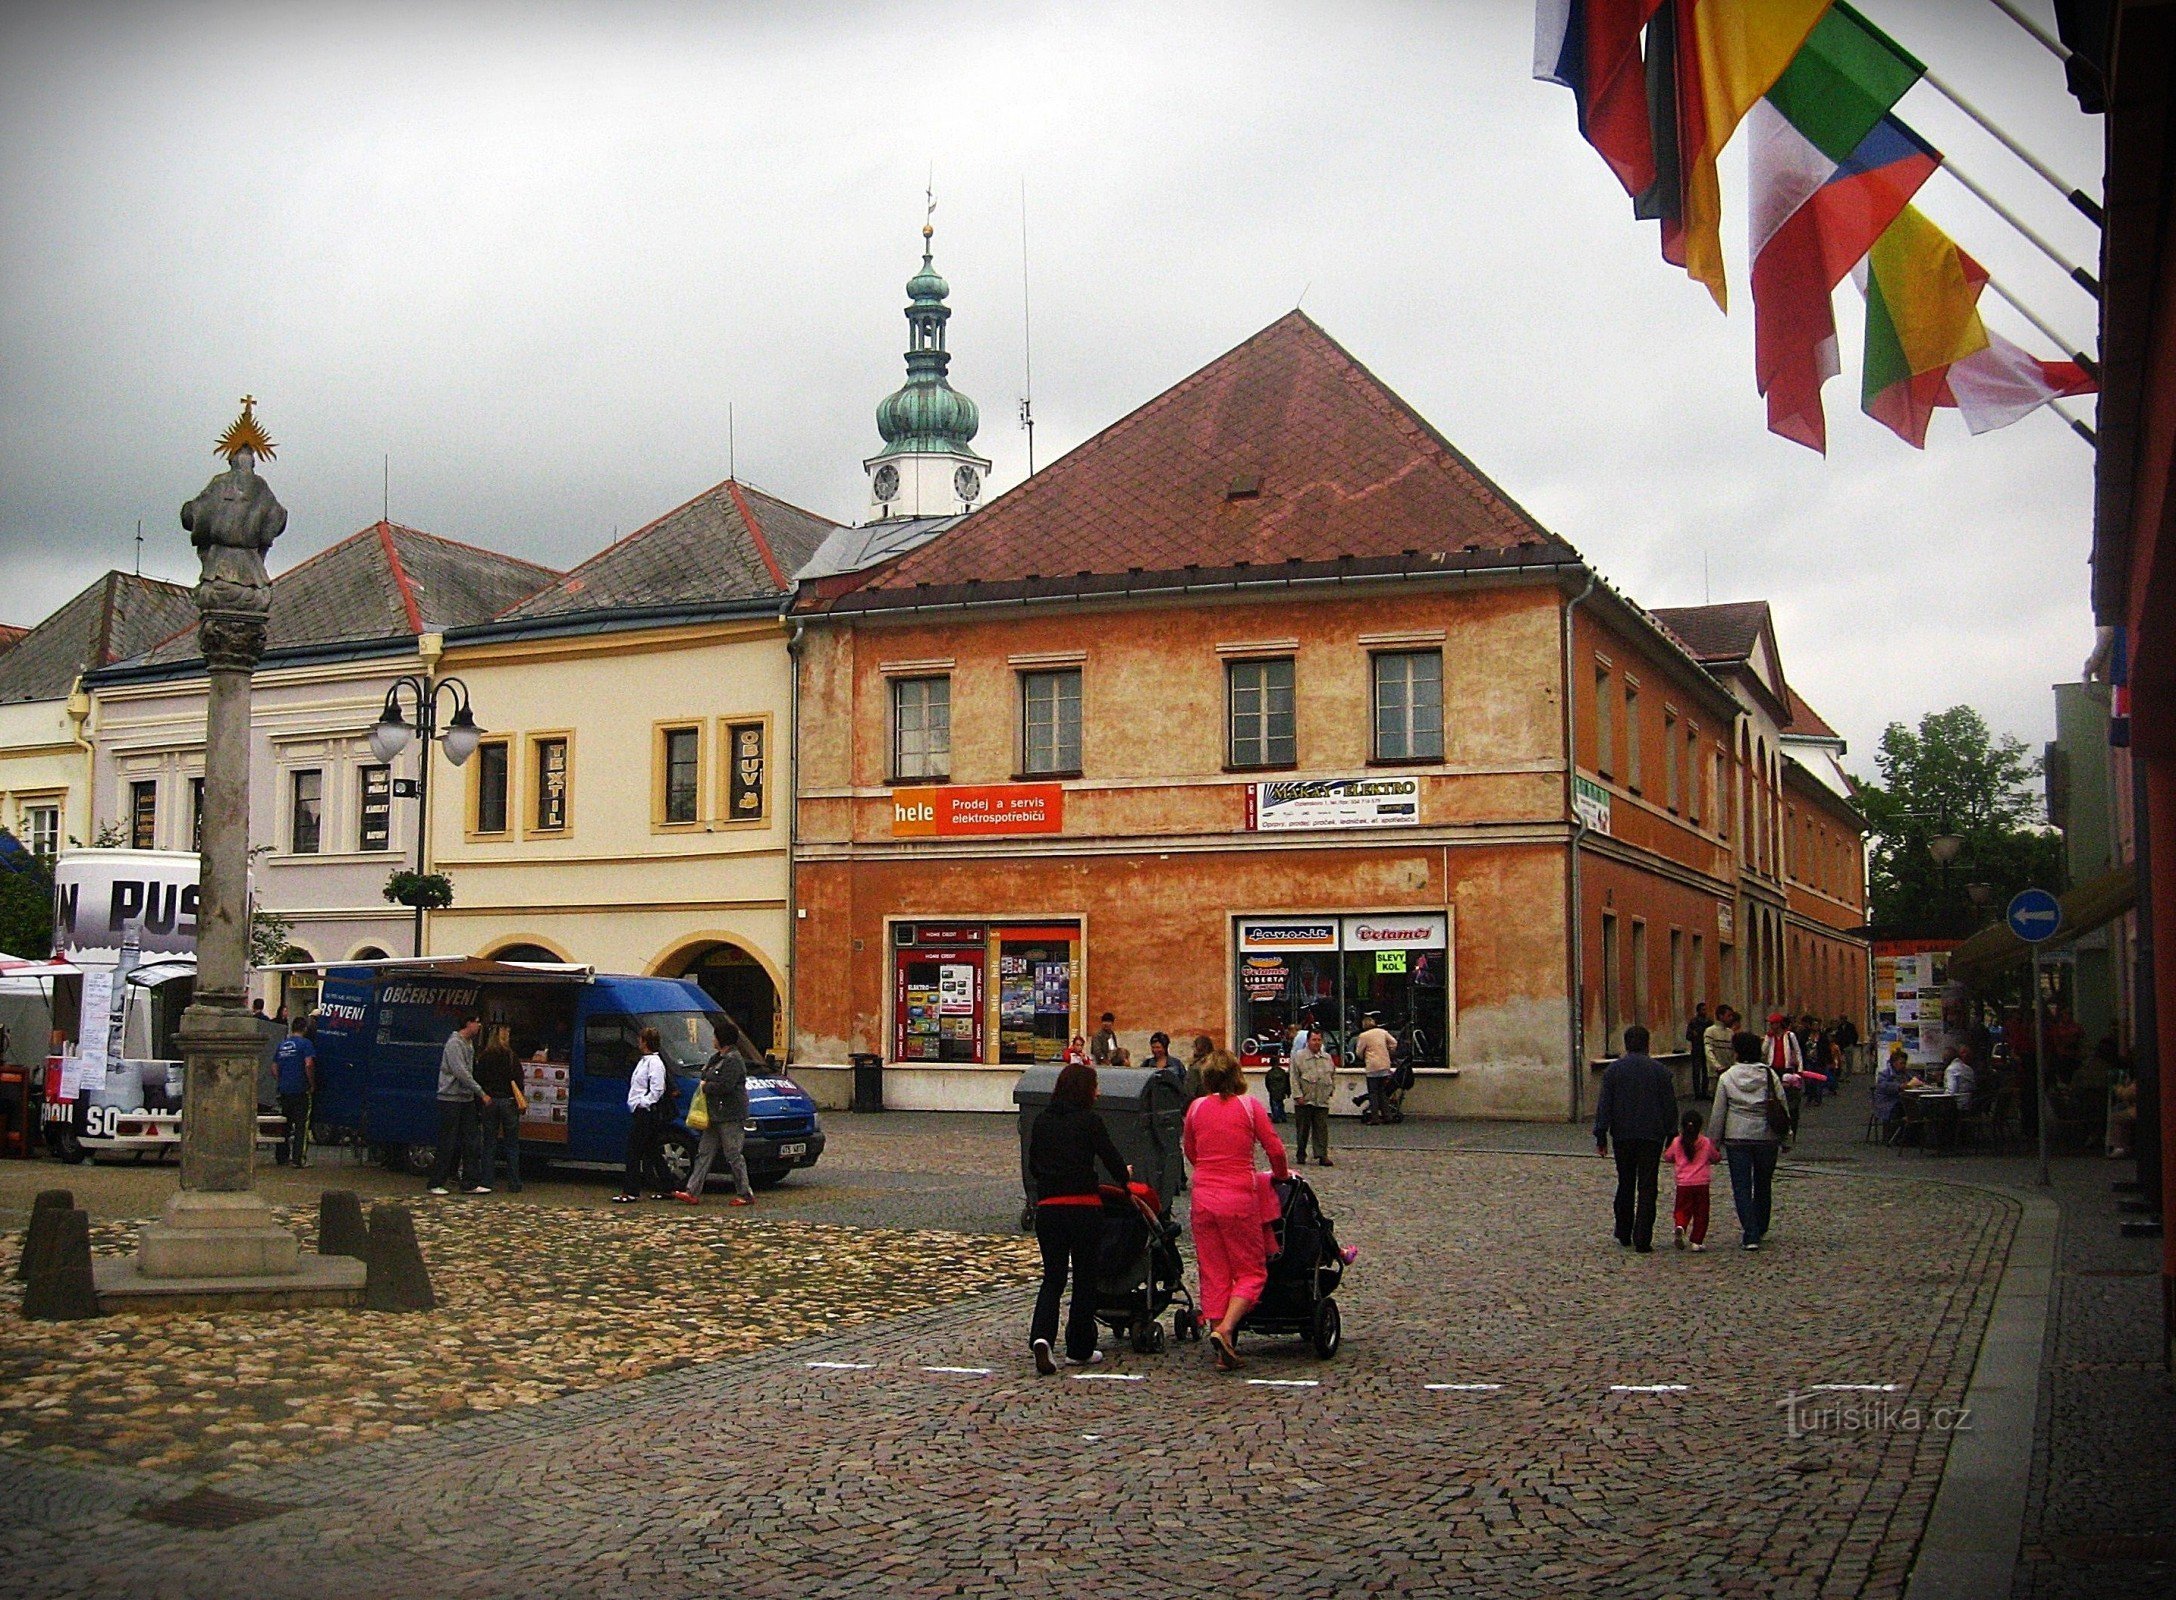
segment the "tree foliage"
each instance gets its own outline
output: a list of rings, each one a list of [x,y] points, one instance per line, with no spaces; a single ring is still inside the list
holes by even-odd
[[[17,848],[0,851],[0,951],[27,959],[41,959],[52,954],[54,900],[50,860],[40,859],[18,845],[10,831],[0,828],[0,835]]]
[[[1874,923],[1934,933],[1968,934],[2000,911],[2025,886],[2062,889],[2059,837],[2047,826],[2038,782],[2042,765],[2014,735],[1995,737],[1980,714],[1966,705],[1924,715],[1915,731],[1900,722],[1888,725],[1875,758],[1882,781],[1860,787],[1858,803],[1871,824],[1870,885]],[[1946,832],[1964,841],[1947,869],[1934,861],[1928,841]],[[1986,911],[1974,905],[1967,887],[1977,882],[1989,886]]]

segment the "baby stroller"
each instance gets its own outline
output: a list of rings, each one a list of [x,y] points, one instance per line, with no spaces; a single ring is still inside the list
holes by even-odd
[[[1355,1099],[1362,1112],[1362,1121],[1366,1123],[1385,1124],[1401,1123],[1404,1119],[1402,1105],[1406,1093],[1415,1081],[1411,1064],[1401,1063],[1395,1067],[1381,1104],[1376,1103],[1377,1097],[1370,1092],[1362,1092]]]
[[[1098,1321],[1127,1338],[1136,1353],[1159,1353],[1165,1346],[1165,1331],[1159,1317],[1176,1298],[1184,1307],[1174,1318],[1175,1327],[1199,1326],[1192,1296],[1183,1279],[1183,1262],[1178,1246],[1180,1228],[1159,1205],[1155,1188],[1137,1180],[1123,1190],[1112,1184],[1101,1185],[1104,1227],[1099,1259],[1096,1295]]]
[[[1304,1178],[1296,1174],[1285,1180],[1272,1180],[1280,1208],[1274,1233],[1281,1248],[1269,1261],[1263,1296],[1240,1325],[1241,1331],[1307,1338],[1319,1359],[1332,1359],[1341,1345],[1341,1315],[1334,1297],[1347,1264],[1335,1237],[1333,1221],[1322,1210],[1317,1195]],[[1187,1331],[1184,1313],[1179,1320],[1182,1335]]]

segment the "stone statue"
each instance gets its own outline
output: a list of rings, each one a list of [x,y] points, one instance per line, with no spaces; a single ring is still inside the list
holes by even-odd
[[[253,398],[244,396],[242,414],[221,439],[218,447],[228,460],[228,470],[215,476],[181,511],[180,519],[201,559],[196,598],[201,618],[200,636],[209,665],[216,667],[246,656],[240,664],[251,667],[262,653],[265,619],[270,607],[271,585],[263,558],[286,526],[287,512],[254,467],[260,454],[269,458],[273,448],[253,414]]]

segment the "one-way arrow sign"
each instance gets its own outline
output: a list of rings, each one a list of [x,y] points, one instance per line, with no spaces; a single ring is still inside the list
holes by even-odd
[[[2031,945],[2046,941],[2058,932],[2062,920],[2060,904],[2054,895],[2042,889],[2028,888],[2018,893],[2009,904],[2006,915],[2009,928],[2021,940]]]

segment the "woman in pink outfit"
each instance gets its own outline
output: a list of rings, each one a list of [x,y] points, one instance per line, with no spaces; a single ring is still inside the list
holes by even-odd
[[[1247,1094],[1243,1070],[1229,1053],[1215,1050],[1202,1065],[1203,1094],[1187,1108],[1182,1147],[1192,1171],[1192,1222],[1203,1315],[1213,1323],[1210,1334],[1219,1368],[1232,1371],[1241,1365],[1233,1337],[1239,1324],[1258,1301],[1266,1282],[1266,1247],[1254,1160],[1257,1145],[1267,1153],[1274,1177],[1290,1177],[1286,1152],[1262,1105]]]

